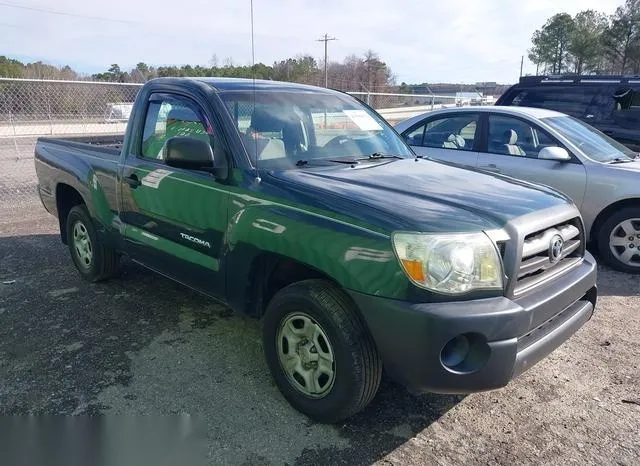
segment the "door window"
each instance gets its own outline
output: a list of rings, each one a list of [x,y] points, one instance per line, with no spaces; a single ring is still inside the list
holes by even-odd
[[[614,95],[615,103],[615,110],[613,114],[614,123],[621,128],[634,130],[638,130],[640,127],[640,93],[638,90],[630,88],[621,88],[616,90]]]
[[[429,121],[426,125],[422,146],[426,147],[452,149],[455,150],[472,151],[474,147],[479,114],[465,114],[441,118]]]
[[[404,134],[404,138],[409,145],[416,146],[422,146],[423,141],[423,137],[425,130],[425,125],[423,124]]]
[[[541,130],[520,119],[506,116],[490,115],[489,120],[488,147],[488,152],[496,154],[518,156],[522,157],[537,158],[539,153],[542,148],[555,146],[559,145],[553,139]]]
[[[195,104],[179,99],[168,98],[157,100],[150,100],[148,108],[144,128],[140,156],[160,161],[164,160],[165,155],[166,141],[173,137],[186,137],[204,140],[213,146],[213,130]]]
[[[596,87],[580,86],[582,87],[559,87],[539,88],[523,90],[514,95],[510,103],[508,98],[504,104],[507,105],[533,107],[557,111],[577,117],[581,117],[585,116],[593,105],[594,98],[599,94],[600,89]],[[611,96],[609,100],[612,105],[613,101]],[[597,106],[602,107],[601,102]]]

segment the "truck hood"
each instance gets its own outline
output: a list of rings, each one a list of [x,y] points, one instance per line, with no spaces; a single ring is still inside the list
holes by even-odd
[[[570,202],[561,194],[551,189],[506,177],[458,167],[454,165],[422,159],[418,160],[406,159],[374,164],[365,163],[354,167],[341,165],[337,166],[270,172],[273,177],[288,184],[287,191],[296,193],[297,201],[330,210],[388,230],[436,231],[475,231],[502,227],[508,220],[539,210]]]

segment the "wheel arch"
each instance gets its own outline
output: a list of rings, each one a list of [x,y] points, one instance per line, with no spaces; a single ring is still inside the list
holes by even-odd
[[[261,317],[264,313],[269,302],[278,291],[291,284],[309,279],[323,279],[341,288],[339,283],[330,276],[309,264],[278,254],[270,252],[262,252],[254,257],[250,266],[246,291],[245,295],[244,312],[255,317]]]
[[[65,183],[58,183],[55,192],[56,205],[58,216],[61,239],[64,244],[67,244],[67,218],[71,209],[77,205],[87,205],[83,197],[77,189]]]
[[[633,207],[640,207],[640,198],[628,198],[626,199],[620,200],[613,203],[604,208],[596,217],[591,226],[589,238],[591,243],[597,246],[598,238],[598,232],[604,222],[615,212],[624,208]]]

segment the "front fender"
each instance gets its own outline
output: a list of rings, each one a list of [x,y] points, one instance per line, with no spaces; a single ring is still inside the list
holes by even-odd
[[[269,253],[289,258],[306,265],[326,275],[344,288],[372,295],[396,298],[403,297],[409,284],[395,256],[389,236],[328,217],[287,206],[275,204],[249,205],[239,209],[231,217],[225,237],[225,262],[230,295],[240,293],[241,287],[248,283],[251,265],[260,254]],[[233,295],[228,297],[234,302]]]

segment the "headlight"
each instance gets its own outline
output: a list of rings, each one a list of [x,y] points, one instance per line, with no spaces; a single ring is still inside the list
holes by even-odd
[[[458,294],[480,289],[503,289],[503,273],[501,260],[494,244],[484,233],[458,234],[439,234],[395,233],[392,238],[395,251],[407,276],[418,286],[437,292],[449,294]]]

